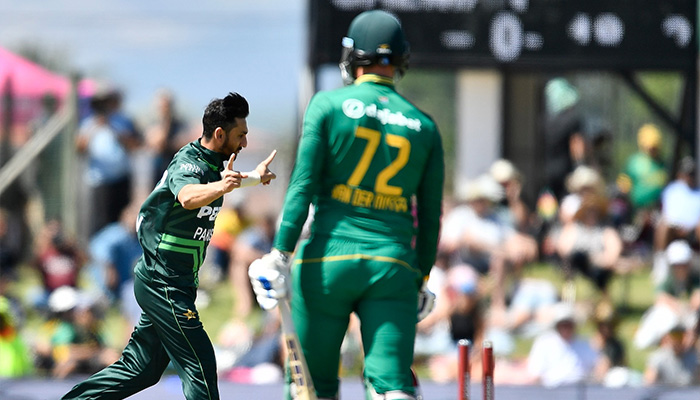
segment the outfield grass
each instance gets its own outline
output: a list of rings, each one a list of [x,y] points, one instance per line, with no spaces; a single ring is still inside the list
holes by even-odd
[[[649,351],[638,351],[632,344],[632,339],[642,314],[652,304],[654,293],[647,268],[630,273],[626,276],[617,276],[612,280],[610,290],[611,298],[618,310],[619,324],[618,329],[619,335],[626,347],[629,366],[639,371],[643,370]],[[235,298],[229,283],[223,281],[210,286],[207,291],[209,298],[208,305],[199,309],[202,322],[214,342],[222,328],[231,318]],[[104,332],[108,344],[115,348],[123,348],[130,328],[120,314],[118,308],[114,307],[109,309],[105,315]],[[561,291],[563,281],[561,273],[552,264],[537,264],[526,267],[525,276],[550,280]],[[12,289],[11,294],[20,299],[25,298],[27,293],[40,282],[37,272],[28,267],[22,267],[20,271],[20,280]],[[576,301],[593,306],[599,297],[594,287],[582,277],[575,277]],[[24,331],[28,333],[27,337],[36,337],[43,321],[43,316],[31,309],[27,309]],[[526,357],[533,340],[519,338],[517,342],[513,357]],[[584,336],[590,336],[595,328],[591,320],[580,326],[580,333]],[[259,311],[250,319],[253,324],[258,325],[263,311]],[[349,369],[345,374],[355,376],[359,372]]]

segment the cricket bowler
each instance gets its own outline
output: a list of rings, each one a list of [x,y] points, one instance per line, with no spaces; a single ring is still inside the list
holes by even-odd
[[[223,202],[223,195],[235,189],[260,183],[267,184],[277,176],[268,168],[275,155],[275,150],[251,172],[243,173],[233,170],[233,162],[240,151],[247,146],[249,104],[245,98],[236,93],[229,93],[225,98],[211,101],[204,112],[202,137],[186,145],[176,154],[159,182],[141,207],[136,224],[139,239],[144,254],[136,264],[134,289],[137,300],[143,311],[130,339],[119,360],[74,387],[63,399],[123,399],[157,383],[171,360],[181,380],[185,398],[189,400],[218,400],[216,361],[212,344],[200,321],[195,303],[199,270],[206,255],[206,250],[212,235],[215,220]]]
[[[342,43],[341,73],[348,86],[315,94],[306,111],[296,161],[284,203],[281,224],[276,235],[272,252],[253,262],[248,270],[259,304],[268,310],[287,294],[288,267],[311,203],[315,209],[310,238],[299,245],[291,271],[291,295],[292,315],[319,399],[338,399],[340,349],[352,312],[359,316],[365,359],[364,376],[367,399],[416,399],[411,370],[416,323],[431,307],[432,294],[424,288],[424,282],[435,261],[441,213],[444,177],[444,163],[441,139],[436,122],[395,91],[394,83],[408,68],[409,47],[398,19],[388,12],[373,10],[356,15]]]

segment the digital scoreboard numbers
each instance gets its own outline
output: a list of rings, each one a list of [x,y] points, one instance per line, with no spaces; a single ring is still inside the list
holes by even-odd
[[[339,62],[340,54],[340,43],[352,18],[362,11],[379,8],[392,12],[402,20],[411,48],[411,64],[425,66],[536,67],[610,69],[694,69],[698,52],[697,33],[697,0],[311,0],[310,62],[314,65]]]

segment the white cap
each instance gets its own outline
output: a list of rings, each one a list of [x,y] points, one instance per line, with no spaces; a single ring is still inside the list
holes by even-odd
[[[553,306],[552,325],[555,326],[561,322],[566,321],[570,321],[575,322],[575,314],[574,307],[570,303],[564,302],[559,302]]]
[[[63,312],[68,311],[76,307],[79,303],[79,297],[78,292],[75,288],[68,286],[61,286],[53,291],[49,297],[48,304],[51,311],[56,312]]]
[[[600,186],[604,184],[601,176],[597,170],[588,166],[580,165],[566,177],[566,184],[567,190],[571,193],[577,192],[586,187],[590,187],[598,189]]]
[[[676,240],[669,244],[666,250],[666,257],[669,265],[681,264],[685,264],[689,263],[692,259],[692,250],[688,244],[685,240]]]
[[[489,170],[490,175],[499,183],[503,183],[513,179],[519,179],[519,173],[515,167],[510,161],[503,159],[499,159],[492,164]]]
[[[470,201],[480,199],[486,199],[496,203],[502,200],[505,194],[502,186],[497,182],[488,174],[484,174],[458,187],[456,195],[462,201]]]

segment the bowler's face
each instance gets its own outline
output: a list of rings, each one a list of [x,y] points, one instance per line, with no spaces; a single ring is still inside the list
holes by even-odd
[[[225,154],[229,156],[233,153],[238,154],[243,148],[247,147],[247,136],[248,130],[246,118],[236,118],[236,125],[226,133],[226,138],[222,146],[221,153]]]

